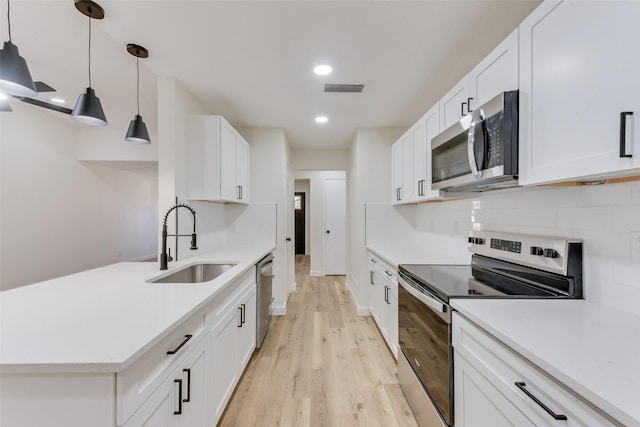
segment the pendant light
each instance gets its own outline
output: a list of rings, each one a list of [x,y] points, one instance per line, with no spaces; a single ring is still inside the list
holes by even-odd
[[[130,123],[125,138],[127,142],[139,144],[150,144],[151,142],[146,126],[140,114],[139,87],[140,80],[139,65],[139,58],[148,58],[148,50],[141,46],[134,44],[127,44],[127,51],[132,55],[136,57],[137,81],[136,89],[137,109],[137,113],[134,119]]]
[[[12,43],[11,34],[10,11],[10,2],[7,0],[7,10],[8,32],[9,40],[3,43],[3,47],[0,51],[0,92],[11,95],[31,97],[37,96],[37,92],[25,59],[19,55],[18,48]]]
[[[81,123],[94,126],[105,126],[108,124],[99,99],[95,94],[95,92],[91,86],[91,23],[92,19],[104,19],[104,11],[101,6],[94,2],[89,0],[75,0],[75,6],[78,11],[89,17],[89,43],[88,56],[89,84],[84,93],[80,94],[71,115],[72,119]]]

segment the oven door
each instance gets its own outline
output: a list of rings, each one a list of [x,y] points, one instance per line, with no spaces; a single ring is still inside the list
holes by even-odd
[[[450,343],[450,330],[451,316],[450,307],[434,296],[426,293],[406,277],[399,277],[398,297],[399,309],[399,345],[409,364],[421,383],[443,421],[448,425],[452,425],[453,417],[453,355]]]

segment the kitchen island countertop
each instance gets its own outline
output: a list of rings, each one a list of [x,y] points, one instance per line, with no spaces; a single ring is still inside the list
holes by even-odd
[[[640,356],[640,316],[583,300],[495,299],[453,299],[451,305],[464,316],[582,397],[627,426],[640,426],[640,371],[637,367]]]
[[[191,315],[204,306],[236,278],[254,266],[256,262],[275,248],[271,242],[247,248],[225,248],[204,253],[191,258],[171,263],[168,271],[160,271],[157,262],[123,262],[5,291],[0,293],[0,370],[4,373],[58,372],[77,373],[122,371]],[[146,281],[175,269],[199,262],[238,263],[234,267],[210,282],[190,284],[153,283]]]

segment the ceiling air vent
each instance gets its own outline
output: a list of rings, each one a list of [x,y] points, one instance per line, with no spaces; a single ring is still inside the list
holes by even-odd
[[[364,85],[352,84],[324,84],[324,92],[352,93],[360,93],[363,91]]]

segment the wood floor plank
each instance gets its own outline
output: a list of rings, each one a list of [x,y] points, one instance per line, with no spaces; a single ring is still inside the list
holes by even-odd
[[[346,287],[344,276],[309,277],[309,256],[296,256],[296,290],[289,298],[286,316],[275,316],[261,349],[256,350],[227,407],[218,426],[251,427],[255,426],[364,427],[413,427],[417,425],[396,379],[397,364],[371,317],[357,315]]]

